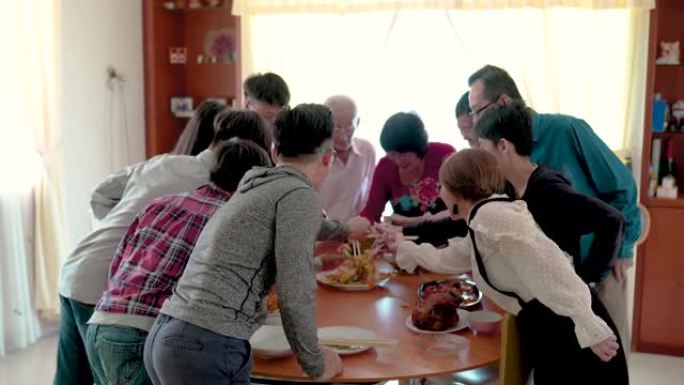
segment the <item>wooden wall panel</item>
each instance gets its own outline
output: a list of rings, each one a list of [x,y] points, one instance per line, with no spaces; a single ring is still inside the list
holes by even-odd
[[[168,10],[162,5],[169,0],[143,0],[145,96],[146,132],[146,153],[148,157],[167,152],[173,148],[188,119],[175,117],[171,112],[170,99],[175,96],[179,97],[186,96],[192,97],[195,107],[207,97],[225,97],[229,102],[236,97],[240,89],[239,64],[198,64],[196,59],[198,54],[202,53],[204,37],[208,31],[225,27],[234,27],[236,46],[239,40],[236,17],[232,16],[230,0],[223,8]],[[178,46],[188,48],[187,64],[170,64],[169,59],[169,48]]]
[[[651,208],[652,225],[650,236],[645,245],[645,254],[641,266],[643,277],[640,319],[637,346],[641,350],[684,355],[684,260],[684,209],[658,208]]]

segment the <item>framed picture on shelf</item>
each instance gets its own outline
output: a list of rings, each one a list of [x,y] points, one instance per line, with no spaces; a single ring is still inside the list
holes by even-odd
[[[193,101],[192,97],[171,97],[170,104],[171,111],[174,115],[178,116],[182,116],[190,114],[191,115],[193,111]]]
[[[212,64],[221,63],[236,63],[237,59],[235,29],[228,27],[209,31],[205,34],[203,43],[204,53],[207,58]]]

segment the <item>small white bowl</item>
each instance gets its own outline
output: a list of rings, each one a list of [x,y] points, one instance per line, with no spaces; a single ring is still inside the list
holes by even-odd
[[[495,312],[491,311],[482,310],[480,311],[474,311],[469,314],[468,321],[469,328],[473,331],[474,334],[492,334],[496,332],[502,319],[501,315]]]

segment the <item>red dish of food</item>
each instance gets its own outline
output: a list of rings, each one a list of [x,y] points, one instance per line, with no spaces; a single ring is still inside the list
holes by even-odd
[[[461,300],[459,306],[462,308],[472,307],[480,302],[482,298],[482,294],[473,281],[466,277],[459,277],[457,278],[424,282],[419,288],[419,298],[426,299],[438,293],[448,293]]]
[[[435,331],[443,331],[454,327],[459,323],[458,306],[462,303],[462,299],[448,291],[441,292],[432,292],[427,296],[419,299],[417,304],[412,313],[412,319],[414,326],[422,330]]]

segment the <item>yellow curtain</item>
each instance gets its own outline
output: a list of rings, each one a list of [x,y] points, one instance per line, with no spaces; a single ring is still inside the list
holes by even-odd
[[[290,86],[293,97],[292,104],[323,101],[329,94],[346,93],[358,100],[362,123],[357,134],[378,145],[379,132],[388,116],[397,111],[415,110],[422,117],[432,140],[453,143],[458,149],[466,146],[455,127],[454,106],[461,94],[467,90],[467,77],[486,63],[506,68],[514,78],[527,102],[539,112],[568,114],[585,119],[610,148],[617,152],[634,152],[632,135],[642,129],[643,119],[646,45],[643,40],[648,27],[648,10],[635,8],[599,10],[572,8],[528,9],[482,11],[446,10],[418,10],[336,14],[269,14],[242,17],[242,76],[255,72],[272,71],[281,74]]]
[[[32,69],[34,82],[32,86],[36,93],[35,103],[40,119],[34,127],[36,148],[42,159],[43,168],[39,183],[35,191],[35,217],[34,221],[35,241],[35,306],[47,318],[59,313],[58,287],[60,267],[66,253],[64,216],[62,207],[61,186],[61,155],[59,151],[61,135],[61,110],[58,95],[60,85],[59,56],[61,43],[60,39],[61,33],[60,16],[61,2],[57,0],[44,1],[33,0],[26,2],[35,4],[34,10],[36,17],[33,21],[35,48],[31,54],[36,63]]]
[[[555,7],[601,9],[618,8],[634,8],[651,9],[655,7],[655,0],[234,0],[233,5],[233,14],[240,16],[281,13],[346,13],[376,11],[385,11],[415,9],[440,9],[487,10],[509,8],[548,8]]]
[[[34,307],[47,317],[52,317],[59,310],[58,289],[60,265],[65,254],[64,233],[65,232],[60,191],[60,155],[58,151],[61,134],[61,120],[58,94],[60,83],[59,58],[61,34],[59,12],[61,5],[59,0],[0,1],[0,12],[3,16],[3,59],[0,64],[3,80],[2,106],[8,109],[3,113],[4,127],[1,132],[3,145],[11,155],[12,160],[2,165],[10,173],[2,173],[10,179],[2,182],[4,186],[13,185],[16,191],[33,188],[33,233],[34,237],[32,287]]]

